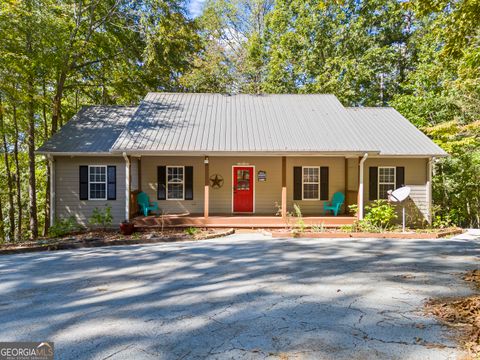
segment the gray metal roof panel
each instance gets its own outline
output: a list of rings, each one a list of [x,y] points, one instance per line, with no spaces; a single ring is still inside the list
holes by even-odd
[[[142,153],[209,152],[229,153],[242,152],[254,153],[259,152],[328,152],[332,153],[353,152],[376,152],[383,155],[416,156],[446,156],[445,152],[393,108],[345,108],[334,95],[234,95],[179,93],[149,93],[138,107],[94,106],[83,108],[54,136],[37,150],[41,153],[53,152],[64,153],[96,153],[129,151]]]
[[[216,151],[220,152],[249,151],[375,151],[369,145],[368,140],[358,135],[354,128],[354,121],[334,95],[233,95],[186,93],[149,93],[141,103],[130,121],[112,148],[113,151],[196,151],[203,152]]]
[[[124,129],[127,123],[135,111],[137,107],[105,106],[85,106],[55,134],[36,151],[42,153],[106,153],[110,152],[112,146]]]
[[[349,113],[355,121],[355,128],[362,136],[368,139],[370,146],[380,150],[380,155],[398,155],[405,156],[409,155],[418,156],[426,155],[433,156],[445,156],[449,155],[409,121],[393,108],[389,107],[371,107],[369,108],[346,108]]]

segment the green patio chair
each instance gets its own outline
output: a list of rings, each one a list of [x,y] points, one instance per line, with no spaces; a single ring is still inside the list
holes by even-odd
[[[137,194],[137,202],[139,206],[141,212],[143,212],[144,216],[148,216],[149,211],[157,211],[159,210],[158,203],[156,202],[151,202],[148,196],[145,192],[141,192]]]
[[[345,195],[344,194],[340,192],[336,192],[333,196],[331,203],[327,202],[324,202],[324,211],[325,213],[329,210],[333,212],[334,216],[337,216],[345,199]]]

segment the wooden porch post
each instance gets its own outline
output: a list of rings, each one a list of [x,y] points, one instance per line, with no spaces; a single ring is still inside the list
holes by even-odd
[[[284,155],[282,158],[282,185],[281,206],[281,215],[283,219],[286,219],[287,215],[287,198],[286,177],[286,158]]]
[[[208,218],[209,216],[209,160],[208,156],[205,156],[204,161],[204,170],[205,174],[204,189],[204,218]]]

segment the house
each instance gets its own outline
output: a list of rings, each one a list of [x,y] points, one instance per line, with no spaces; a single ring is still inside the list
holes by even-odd
[[[411,187],[410,201],[421,219],[431,221],[431,180],[433,159],[448,155],[393,108],[345,108],[334,95],[236,95],[181,93],[149,93],[138,107],[98,106],[84,107],[58,132],[36,151],[47,157],[50,163],[52,184],[51,189],[52,219],[74,216],[84,224],[95,208],[110,204],[115,223],[135,216],[135,193],[141,190],[158,203],[163,214],[199,220],[193,224],[210,224],[215,216],[226,216],[228,225],[237,217],[247,218],[250,225],[271,222],[278,210],[281,219],[286,219],[296,202],[304,215],[315,217],[310,221],[335,222],[335,217],[323,218],[323,202],[330,200],[335,192],[345,193],[347,205],[359,204],[358,216],[362,219],[364,204],[368,201],[387,198],[387,191],[406,185]],[[341,219],[346,219],[348,210],[345,205]]]

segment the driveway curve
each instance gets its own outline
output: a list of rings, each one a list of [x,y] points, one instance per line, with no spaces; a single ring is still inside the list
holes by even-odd
[[[239,234],[206,241],[112,247],[0,256],[0,341],[55,341],[56,358],[63,359],[278,359],[453,359],[460,355],[448,329],[422,313],[422,304],[429,297],[462,295],[473,292],[459,277],[459,273],[478,266],[478,235],[447,240],[358,239],[272,239],[260,234]]]

